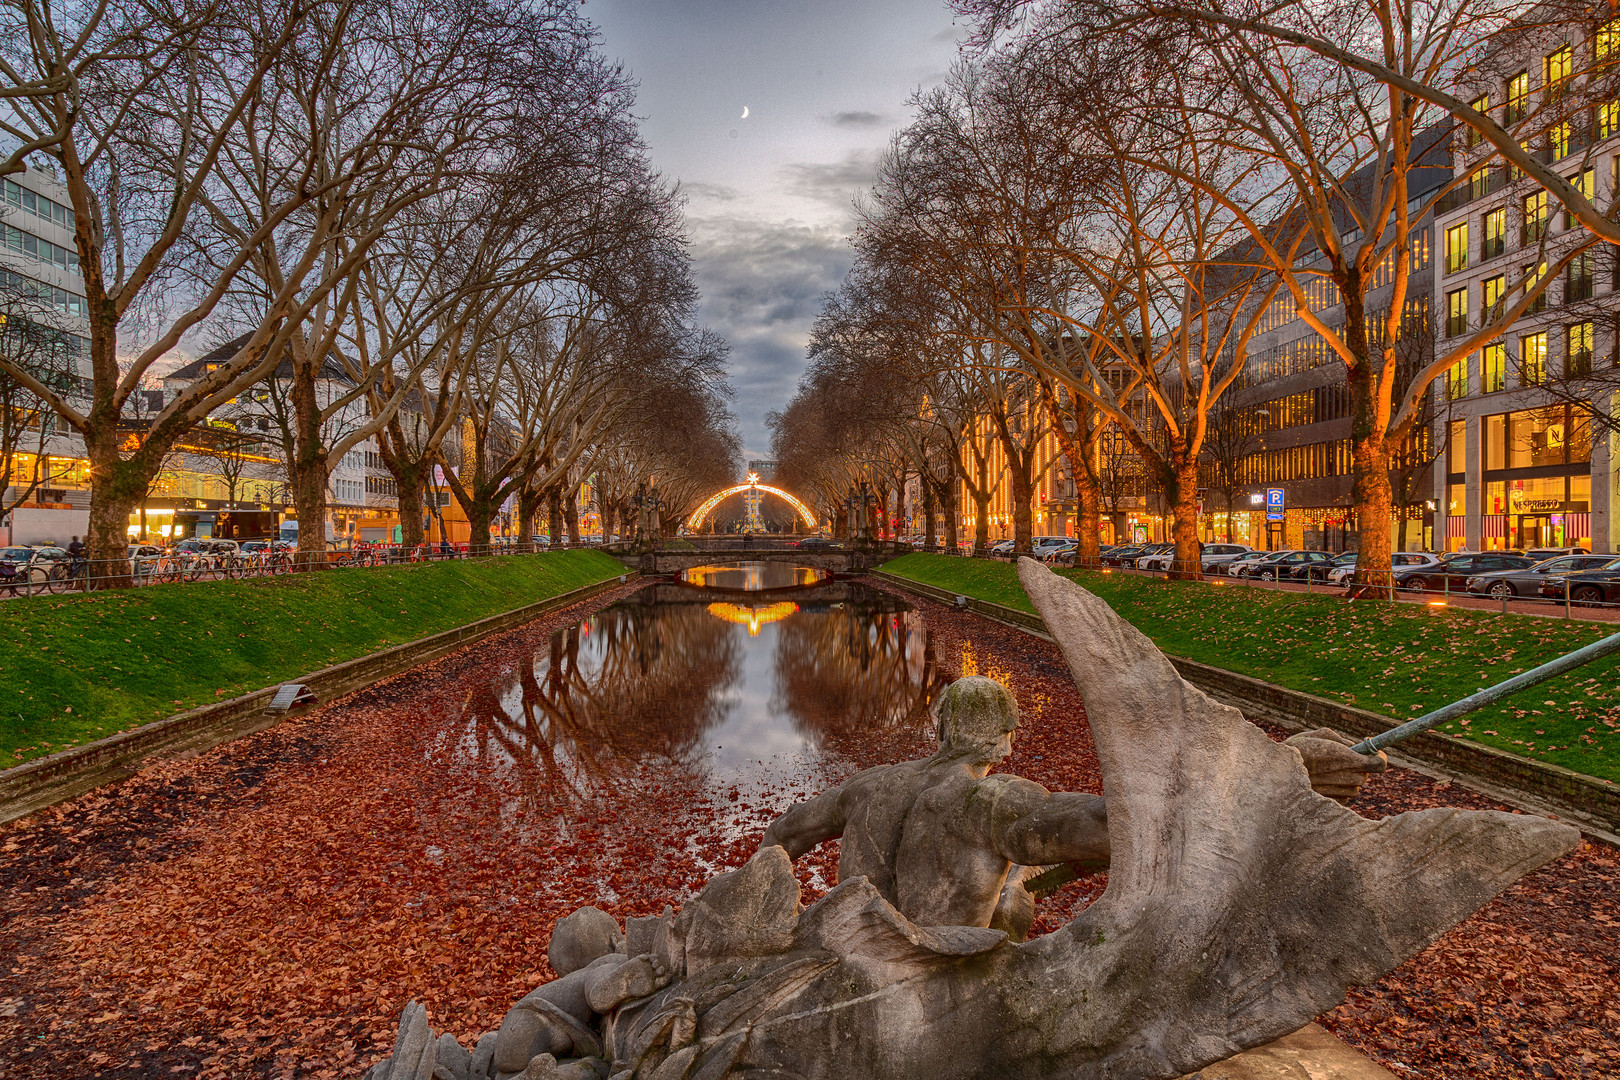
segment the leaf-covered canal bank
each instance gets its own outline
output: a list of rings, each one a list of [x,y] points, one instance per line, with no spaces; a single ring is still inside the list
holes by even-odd
[[[932,729],[920,711],[929,688],[965,673],[991,674],[1013,687],[1025,717],[1005,768],[1056,789],[1101,790],[1089,729],[1061,657],[1046,641],[930,603],[878,606],[856,616],[838,599],[771,621],[735,622],[699,603],[669,615],[610,598],[586,602],[190,760],[155,762],[137,776],[0,829],[0,1076],[258,1076],[351,1080],[390,1049],[400,1008],[414,998],[465,1044],[497,1025],[513,999],[550,975],[544,956],[553,921],[584,903],[624,918],[683,903],[712,873],[744,862],[777,812],[856,769],[927,753]],[[1545,1060],[1584,1080],[1620,1071],[1620,1035],[1604,1020],[1620,970],[1620,887],[1612,848],[1594,844],[1534,874],[1377,985],[1359,990],[1323,1021],[1383,1063],[1435,1080],[1529,1080]],[[1400,769],[1373,778],[1354,808],[1373,816],[1438,805],[1488,806],[1480,797]],[[1053,931],[1100,893],[1101,877],[1074,882],[1041,904],[1038,931]],[[797,861],[803,903],[825,893],[838,854],[827,844]]]
[[[6,767],[207,704],[624,574],[623,564],[599,551],[575,551],[373,568],[350,568],[251,580],[178,583],[129,590],[10,599],[0,606],[0,765]]]
[[[1170,653],[1404,720],[1417,716],[1615,632],[1613,625],[1369,601],[1347,602],[1338,594],[1309,594],[1183,582],[1115,573],[1060,570],[1090,589]],[[1620,783],[1620,659],[1610,659],[1528,689],[1498,705],[1440,728],[1448,734]],[[884,565],[885,572],[1027,612],[1032,611],[1011,563],[910,553]]]

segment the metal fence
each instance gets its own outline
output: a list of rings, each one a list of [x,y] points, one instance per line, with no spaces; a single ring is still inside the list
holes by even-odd
[[[1213,586],[1341,596],[1348,600],[1377,599],[1423,605],[1433,608],[1453,608],[1597,621],[1620,621],[1620,583],[1611,591],[1596,583],[1564,581],[1554,596],[1539,591],[1474,593],[1453,585],[1447,576],[1420,589],[1405,585],[1388,572],[1375,582],[1329,581],[1325,567],[1315,567],[1298,576],[1279,575],[1277,569],[1261,567],[1248,572],[1227,574],[1222,564],[1185,564],[1170,559],[1146,569],[1101,559],[1076,562],[1072,555],[1056,560],[1031,551],[996,554],[967,548],[924,545],[911,550],[951,556],[1012,561],[1019,557],[1033,557],[1054,565],[1146,578],[1196,580]]]
[[[0,563],[0,599],[51,593],[85,592],[130,585],[137,587],[208,580],[236,580],[283,575],[314,568],[300,563],[295,550],[232,553],[174,552],[122,560],[50,559],[36,555],[28,564]],[[445,550],[438,545],[426,544],[412,548],[398,545],[325,553],[328,568],[363,568],[471,558],[466,545]],[[550,551],[545,545],[526,549],[516,544],[492,544],[486,554],[491,557]]]

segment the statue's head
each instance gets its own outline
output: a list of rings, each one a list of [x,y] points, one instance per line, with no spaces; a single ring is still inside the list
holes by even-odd
[[[956,680],[944,689],[934,707],[934,716],[937,722],[941,756],[965,757],[973,764],[992,764],[1005,758],[1011,751],[1011,734],[1018,725],[1018,707],[1012,692],[999,682],[985,677],[971,676]]]

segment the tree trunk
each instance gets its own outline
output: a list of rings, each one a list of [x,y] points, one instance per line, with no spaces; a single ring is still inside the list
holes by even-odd
[[[849,520],[847,511],[841,505],[833,511],[832,522],[834,536],[840,539],[848,539]]]
[[[539,493],[526,485],[518,494],[519,538],[518,542],[519,550],[531,554],[534,550],[535,520],[537,516],[540,499]]]
[[[1174,580],[1199,580],[1201,576],[1201,560],[1198,530],[1197,483],[1197,459],[1190,454],[1181,454],[1176,464],[1176,475],[1168,493],[1172,496],[1173,532],[1175,551],[1169,577]]]
[[[299,523],[298,542],[295,557],[295,568],[299,570],[322,570],[329,567],[325,537],[326,475],[324,455],[305,462],[292,473],[290,483],[296,515]]]
[[[975,491],[973,495],[976,513],[974,549],[977,555],[983,556],[988,553],[989,543],[989,509],[991,498],[988,491],[983,492]]]
[[[468,518],[469,528],[468,557],[487,557],[490,553],[490,531],[493,514],[493,507],[490,500],[469,492],[468,505],[464,507]]]
[[[1033,485],[1024,461],[1009,454],[1010,487],[1013,505],[1014,545],[1014,555],[1032,550],[1033,524]]]
[[[296,427],[296,452],[289,464],[289,480],[299,524],[299,536],[294,566],[301,570],[327,569],[328,565],[325,535],[326,491],[330,468],[320,426],[321,416],[315,382],[316,365],[295,361],[290,394]]]
[[[562,495],[560,486],[554,484],[545,491],[550,549],[555,550],[561,546],[564,535],[565,526],[563,520]]]
[[[570,545],[577,546],[581,543],[577,494],[577,489],[571,486],[565,502],[565,515]]]
[[[394,472],[401,532],[401,543],[409,549],[414,549],[425,543],[425,529],[424,525],[425,507],[423,477],[423,470],[419,465],[413,468],[404,469]]]
[[[128,557],[128,520],[135,507],[145,499],[151,479],[143,474],[147,471],[135,462],[121,459],[115,418],[91,417],[95,421],[84,435],[86,452],[92,464],[91,506],[86,544],[95,573],[103,579],[103,587],[127,588],[132,586]]]
[[[957,509],[958,502],[954,475],[948,474],[946,481],[936,489],[936,495],[939,500],[941,513],[944,520],[944,547],[954,555],[959,549],[959,525]]]
[[[935,547],[937,542],[936,531],[936,502],[932,484],[926,476],[919,476],[923,495],[923,503],[924,547]]]
[[[1077,496],[1077,543],[1075,565],[1093,568],[1100,567],[1100,541],[1101,491],[1085,469],[1073,471]]]

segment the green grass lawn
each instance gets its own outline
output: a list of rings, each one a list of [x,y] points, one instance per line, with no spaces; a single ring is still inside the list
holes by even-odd
[[[181,583],[110,592],[10,599],[0,602],[0,768],[156,720],[182,710],[256,690],[285,679],[446,630],[625,573],[622,563],[598,551],[577,551],[377,568],[354,568],[242,581]]]
[[[1346,602],[1339,593],[1305,594],[1065,569],[1061,572],[1093,591],[1169,653],[1405,720],[1415,717],[1614,632],[1614,625],[1398,603]],[[1620,659],[1612,657],[1528,689],[1503,702],[1439,729],[1480,743],[1620,782]],[[885,572],[1032,613],[1011,563],[910,553],[884,565]]]

